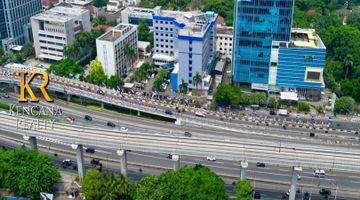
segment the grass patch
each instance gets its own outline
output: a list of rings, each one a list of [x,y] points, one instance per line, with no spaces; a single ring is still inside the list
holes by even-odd
[[[0,102],[0,109],[7,110],[11,109],[10,108],[10,105],[4,102]]]

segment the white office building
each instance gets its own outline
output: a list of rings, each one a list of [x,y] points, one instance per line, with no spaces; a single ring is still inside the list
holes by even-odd
[[[198,73],[200,74],[203,80],[197,87],[206,90],[207,82],[209,79],[208,73],[212,64],[215,59],[215,46],[216,34],[215,32],[216,24],[215,20],[217,16],[214,12],[209,12],[204,13],[197,11],[190,12],[170,11],[164,11],[159,9],[155,9],[153,16],[154,46],[154,53],[153,57],[155,64],[160,66],[168,64],[172,64],[172,62],[178,63],[178,69],[176,69],[177,74],[173,72],[171,76],[171,85],[173,91],[177,91],[182,79],[187,83],[190,88],[196,88],[193,82],[193,77]]]
[[[131,24],[138,25],[140,21],[144,21],[146,23],[151,27],[152,27],[152,16],[154,12],[154,9],[144,8],[138,7],[134,7],[128,6],[130,7],[127,7],[121,11],[121,22],[127,24]],[[161,7],[157,7],[155,8],[159,8]]]
[[[105,74],[109,76],[114,75],[121,77],[126,77],[131,70],[134,63],[138,59],[137,44],[138,39],[137,32],[137,26],[128,24],[119,24],[111,30],[107,32],[101,36],[96,40],[97,53],[98,59],[103,65]],[[129,56],[125,54],[125,49],[127,45],[132,49],[135,54],[134,59],[129,58]]]
[[[232,49],[233,31],[233,27],[225,26],[218,26],[216,29],[216,52],[221,56],[225,58],[232,58]]]
[[[64,50],[65,46],[69,45],[74,43],[76,35],[77,35],[83,31],[91,31],[92,26],[90,20],[90,15],[88,10],[76,8],[71,8],[58,6],[32,17],[31,19],[31,23],[33,34],[35,53],[36,51],[36,57],[43,60],[56,61],[61,60],[64,56]]]

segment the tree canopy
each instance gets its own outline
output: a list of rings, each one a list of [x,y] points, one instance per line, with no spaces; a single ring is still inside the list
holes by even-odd
[[[251,182],[248,180],[242,181],[238,180],[240,181],[237,181],[235,186],[236,196],[236,200],[252,200],[253,198],[253,188]]]
[[[59,63],[52,64],[47,70],[48,72],[52,72],[56,74],[57,75],[67,77],[73,77],[78,74],[83,73],[83,69],[80,65],[76,64],[76,63],[73,59],[65,58],[66,59],[62,59]]]
[[[344,113],[348,113],[352,111],[353,111],[354,105],[354,99],[350,97],[343,97],[336,99],[335,104],[335,111],[337,112]]]
[[[37,151],[28,151],[24,148],[26,147],[22,147],[14,150],[0,150],[0,186],[4,188],[8,188],[14,191],[18,194],[22,196],[26,196],[35,199],[39,199],[39,192],[51,192],[54,184],[60,180],[60,175],[55,166],[53,162],[49,156],[42,154]]]
[[[220,84],[217,89],[213,96],[214,96],[215,101],[218,105],[225,106],[236,105],[243,101],[242,97],[242,93],[239,87],[231,85],[225,84]]]

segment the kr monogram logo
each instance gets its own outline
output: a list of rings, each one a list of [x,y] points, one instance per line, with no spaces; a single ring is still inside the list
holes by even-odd
[[[53,102],[53,99],[51,99],[47,92],[46,88],[49,82],[49,76],[47,73],[43,72],[34,72],[30,73],[29,79],[27,81],[25,80],[26,78],[27,73],[25,72],[21,72],[19,73],[20,79],[20,93],[18,101],[21,102],[28,102],[28,100],[29,99],[25,98],[25,91],[27,92],[30,97],[30,101],[33,102],[38,102],[39,100],[37,96],[34,93],[30,86],[34,78],[38,76],[41,76],[43,80],[42,84],[39,87],[40,90],[44,98],[47,102]]]

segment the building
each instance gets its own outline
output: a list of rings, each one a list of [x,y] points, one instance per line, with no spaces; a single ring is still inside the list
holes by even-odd
[[[214,62],[215,58],[215,29],[216,25],[215,20],[217,16],[214,12],[209,12],[204,13],[197,11],[190,12],[170,11],[155,9],[153,16],[154,48],[154,53],[153,57],[156,65],[163,65],[170,64],[174,61],[178,63],[179,67],[177,75],[178,79],[172,79],[171,81],[176,81],[176,84],[172,83],[170,84],[179,86],[182,80],[186,82],[190,88],[196,88],[193,82],[193,78],[198,72],[203,78],[203,80],[208,79],[207,77],[211,66]],[[200,85],[202,89],[206,90],[205,81],[201,81]],[[172,88],[176,92],[179,88]],[[162,61],[161,58],[165,58]]]
[[[41,0],[0,0],[0,37],[1,43],[5,51],[7,51],[16,46],[24,44],[27,41],[31,41],[32,36],[31,30],[29,22],[31,17],[41,12],[42,8],[42,4]]]
[[[37,58],[44,60],[51,61],[58,61],[62,59],[65,46],[75,43],[75,36],[84,31],[91,31],[92,26],[90,20],[90,16],[89,11],[84,9],[57,6],[53,8],[37,15],[31,18],[31,24],[33,32],[34,46]]]
[[[42,0],[42,6],[45,8],[50,8],[48,7],[53,6],[59,3],[61,1],[59,0]]]
[[[232,79],[235,84],[245,83],[251,85],[253,89],[258,89],[267,88],[269,80],[269,66],[271,54],[272,41],[281,41],[288,42],[290,38],[294,5],[294,0],[270,0],[266,1],[250,0],[245,1],[237,0],[235,4],[234,18],[235,20],[234,24],[233,63]]]
[[[153,25],[152,14],[154,13],[154,9],[143,8],[137,7],[126,7],[125,9],[121,11],[121,22],[127,24],[131,24],[138,25],[140,21],[144,21],[148,26],[152,27]],[[160,9],[160,7],[155,8],[158,9]]]
[[[109,76],[114,75],[121,77],[126,77],[131,70],[133,65],[138,57],[137,46],[138,37],[137,36],[137,26],[128,24],[119,24],[110,31],[107,32],[101,36],[96,40],[97,53],[98,59],[103,65],[105,74]],[[129,58],[126,54],[127,44],[129,48],[134,49],[135,58],[133,59]]]
[[[63,0],[65,1],[61,2],[55,6],[69,7],[72,8],[87,9],[90,13],[91,16],[96,16],[103,12],[103,10],[95,7],[95,6],[92,5],[92,0]]]
[[[149,48],[151,47],[151,43],[149,42],[142,41],[138,41],[138,50],[139,58],[142,59],[146,59],[150,57],[151,53],[149,51],[150,49]]]
[[[233,36],[233,27],[223,26],[218,26],[216,29],[216,52],[222,57],[228,58],[232,58],[232,54]]]
[[[123,4],[123,0],[109,0],[109,2],[108,2],[106,10],[111,12],[115,12],[119,10],[121,9],[119,8],[121,8]]]
[[[269,86],[276,89],[278,91],[289,91],[296,92],[301,99],[319,100],[321,96],[321,91],[325,87],[323,79],[323,72],[326,56],[326,48],[319,36],[316,34],[314,29],[297,29],[293,28],[290,42],[282,42],[274,41],[272,45],[271,58],[271,63],[269,75]]]

